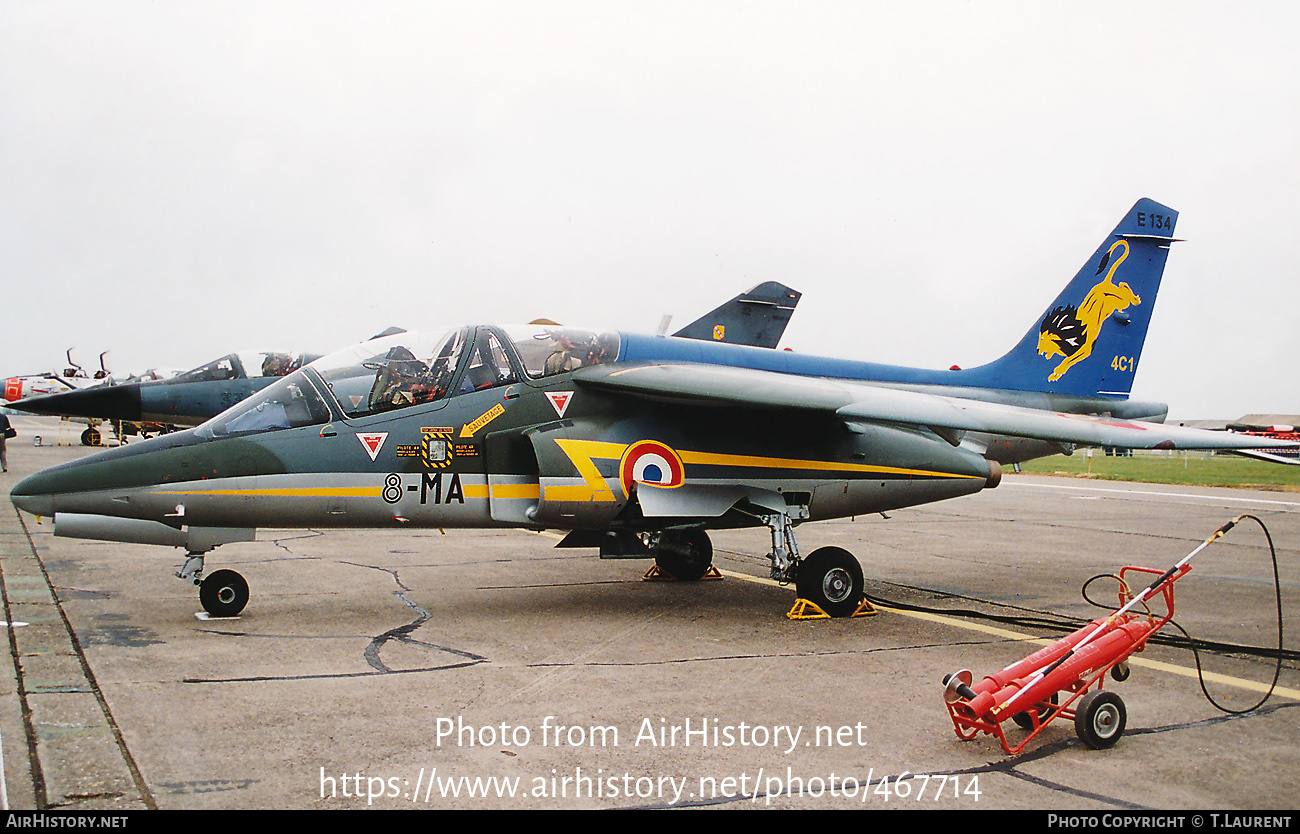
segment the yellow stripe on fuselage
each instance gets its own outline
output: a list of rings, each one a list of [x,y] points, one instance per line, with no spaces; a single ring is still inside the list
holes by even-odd
[[[685,465],[839,473],[851,473],[951,479],[976,479],[981,476],[940,471],[840,462],[692,451],[681,451],[677,453]],[[580,485],[548,485],[545,489],[547,500],[613,502],[616,498],[594,460],[620,460],[630,444],[560,438],[556,443],[571,461],[585,482]],[[280,488],[167,490],[165,494],[183,496],[305,497],[380,498],[382,487],[288,487]],[[465,498],[511,500],[537,500],[543,491],[537,482],[512,484],[466,484],[463,488]]]
[[[226,496],[274,497],[378,497],[381,492],[381,487],[302,487],[296,488],[219,489],[207,490],[161,491],[169,495]]]
[[[969,479],[982,476],[928,470],[815,460],[794,459],[678,450],[678,454],[684,464],[727,466],[737,467],[901,475],[928,477]],[[594,491],[608,491],[603,485],[604,480],[592,462],[595,459],[620,460],[630,444],[557,438],[557,443]]]
[[[978,478],[982,476],[935,471],[873,465],[810,460],[804,460],[702,452],[680,451],[679,455],[684,463],[688,464],[780,469],[797,469],[833,472],[851,472],[947,478]]]
[[[192,496],[217,496],[272,497],[328,497],[373,498],[381,496],[381,487],[313,487],[279,488],[226,489],[166,491],[167,495]],[[490,488],[492,497],[503,500],[514,499],[537,499],[540,493],[539,483],[528,483],[496,485]],[[489,497],[489,486],[485,484],[464,484],[463,489],[464,497],[485,499]]]
[[[981,476],[940,471],[839,462],[689,451],[676,451],[684,465],[720,466],[753,469],[799,470],[828,473],[850,473],[950,479],[981,479]],[[595,465],[594,460],[621,460],[630,445],[612,442],[559,438],[554,441],[570,460],[584,481],[584,485],[551,485],[546,487],[545,494],[547,500],[586,502],[590,501],[609,502],[616,500],[604,477]]]
[[[540,486],[538,482],[509,484],[500,484],[491,486],[491,494],[493,499],[502,500],[537,500],[540,495]]]

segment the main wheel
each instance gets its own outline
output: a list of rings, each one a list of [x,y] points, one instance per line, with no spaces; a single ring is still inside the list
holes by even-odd
[[[237,572],[230,570],[219,570],[201,581],[199,594],[201,603],[210,616],[219,617],[234,617],[243,611],[249,599],[249,588],[246,580]]]
[[[81,438],[82,445],[87,446],[101,446],[102,438],[100,431],[94,427],[90,427],[83,431]]]
[[[863,597],[864,580],[860,564],[852,554],[841,548],[830,546],[816,549],[798,565],[796,576],[796,591],[799,597],[814,603],[832,617],[847,617],[857,609]]]
[[[682,531],[676,530],[663,531],[653,551],[656,563],[659,568],[681,581],[697,581],[704,575],[712,564],[712,546],[706,532],[702,529]]]
[[[1076,711],[1075,720],[1077,735],[1092,749],[1105,749],[1115,744],[1123,734],[1126,726],[1126,709],[1121,698],[1114,692],[1102,690],[1095,690],[1083,696]]]

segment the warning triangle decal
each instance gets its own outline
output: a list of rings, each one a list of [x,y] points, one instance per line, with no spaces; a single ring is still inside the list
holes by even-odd
[[[556,412],[559,417],[563,417],[573,396],[574,392],[570,391],[566,392],[546,392],[546,394]]]
[[[375,461],[380,450],[388,434],[386,431],[381,433],[357,433],[356,436],[366,450],[371,460]]]

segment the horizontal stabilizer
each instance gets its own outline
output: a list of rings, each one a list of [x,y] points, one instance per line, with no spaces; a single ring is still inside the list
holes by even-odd
[[[1258,449],[1235,449],[1233,450],[1228,450],[1228,453],[1271,463],[1276,463],[1295,466],[1300,465],[1300,456],[1286,456],[1268,453]]]

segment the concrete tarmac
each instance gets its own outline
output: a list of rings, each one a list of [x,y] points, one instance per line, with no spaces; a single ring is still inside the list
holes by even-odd
[[[1131,810],[1291,809],[1300,793],[1300,671],[1288,659],[1265,706],[1241,716],[1220,711],[1203,694],[1190,650],[1156,645],[1135,656],[1126,682],[1105,681],[1127,707],[1127,732],[1110,750],[1089,749],[1066,718],[1054,721],[1018,755],[1007,755],[991,736],[959,740],[942,699],[944,674],[969,668],[979,680],[1062,636],[1029,619],[1098,617],[1079,592],[1086,579],[1132,564],[1165,570],[1237,514],[1261,517],[1277,546],[1283,609],[1293,621],[1300,595],[1300,494],[1007,476],[1000,487],[975,496],[871,517],[806,525],[797,530],[803,553],[833,543],[859,557],[878,615],[845,620],[791,620],[792,590],[767,580],[767,530],[713,534],[719,580],[685,583],[643,581],[648,561],[599,560],[586,551],[554,549],[558,537],[517,531],[371,531],[259,530],[257,542],[223,546],[208,556],[207,571],[235,568],[251,583],[252,601],[239,619],[201,620],[196,588],[174,578],[181,550],[54,538],[49,524],[6,506],[0,514],[0,565],[11,660],[0,674],[0,736],[8,807],[82,810],[302,808],[831,808]],[[1245,709],[1262,698],[1274,676],[1273,659],[1278,623],[1269,551],[1259,526],[1247,520],[1197,557],[1175,588],[1177,621],[1195,637],[1244,647],[1201,654],[1210,694],[1228,708]],[[53,421],[14,417],[20,436],[9,443],[8,487],[30,472],[92,452],[80,446],[33,446],[79,435]],[[1114,600],[1114,581],[1094,582],[1094,597]],[[1006,722],[1013,744],[1026,735]]]

